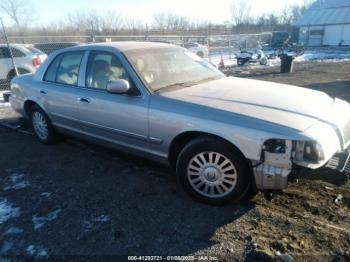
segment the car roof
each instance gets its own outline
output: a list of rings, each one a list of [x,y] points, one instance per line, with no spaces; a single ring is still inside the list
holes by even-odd
[[[66,51],[71,50],[92,49],[94,48],[92,47],[111,47],[116,49],[122,52],[133,50],[144,49],[161,48],[178,47],[178,46],[166,43],[156,42],[151,42],[131,41],[121,41],[117,42],[100,43],[88,44],[84,44],[77,46],[67,48],[63,49]]]

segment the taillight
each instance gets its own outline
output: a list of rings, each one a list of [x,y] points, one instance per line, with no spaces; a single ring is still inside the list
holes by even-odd
[[[40,57],[34,57],[32,60],[32,62],[33,66],[38,67],[40,66],[41,62],[41,61]]]

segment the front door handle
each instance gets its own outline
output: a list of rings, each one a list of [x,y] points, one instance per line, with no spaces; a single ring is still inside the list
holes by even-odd
[[[39,92],[42,94],[47,94],[45,90],[40,90]]]
[[[90,103],[90,99],[88,98],[82,97],[78,99],[80,102],[86,103]]]

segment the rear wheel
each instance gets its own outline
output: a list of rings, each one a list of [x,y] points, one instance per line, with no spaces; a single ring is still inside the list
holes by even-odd
[[[242,66],[246,63],[246,59],[240,58],[237,59],[237,64],[238,66]]]
[[[32,126],[35,134],[39,141],[46,144],[53,144],[57,142],[59,138],[58,134],[57,134],[52,125],[48,117],[44,111],[38,106],[34,105],[31,109],[30,113]]]
[[[230,201],[237,201],[243,198],[249,189],[250,176],[247,163],[245,159],[239,151],[231,145],[225,141],[207,136],[204,136],[192,141],[183,149],[178,158],[177,165],[177,174],[179,182],[188,193],[203,202],[211,204],[221,204]]]

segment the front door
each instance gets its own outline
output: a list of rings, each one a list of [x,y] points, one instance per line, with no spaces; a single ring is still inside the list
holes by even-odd
[[[133,81],[115,54],[102,51],[92,51],[89,56],[87,64],[85,80],[85,88],[80,89],[80,95],[78,105],[80,121],[83,131],[94,137],[122,146],[143,151],[148,151],[149,147],[148,138],[148,96],[143,96],[137,89]],[[106,88],[108,81],[116,80],[123,79],[128,81],[131,87],[131,91],[127,94],[112,94],[107,92]]]

